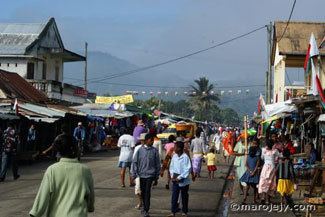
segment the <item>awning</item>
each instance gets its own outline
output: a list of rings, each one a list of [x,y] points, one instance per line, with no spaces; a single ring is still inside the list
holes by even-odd
[[[0,113],[0,119],[5,120],[16,120],[20,119],[19,116],[18,116],[11,114]]]
[[[27,118],[36,122],[40,122],[53,123],[58,120],[60,119],[58,118],[49,118],[35,117],[27,117],[26,115]]]
[[[270,117],[274,116],[275,115],[279,115],[285,113],[289,113],[293,112],[297,110],[297,108],[296,106],[291,104],[292,102],[293,101],[289,100],[288,101],[276,103],[274,104],[269,104],[265,106],[265,111],[267,116]]]
[[[89,115],[87,116],[104,117],[104,118],[113,117],[118,119],[123,118],[130,117],[134,115],[134,113],[129,111],[121,111],[111,110],[108,108],[112,105],[110,104],[97,104],[93,103],[95,104],[84,104],[80,106],[76,106],[72,107],[71,108],[75,109],[82,113]]]
[[[265,120],[261,122],[261,124],[268,123],[269,123],[280,118],[280,117],[276,115],[272,117]]]
[[[56,118],[60,118],[65,116],[66,112],[61,111],[56,109],[52,109],[47,107],[35,105],[33,104],[25,103],[27,104],[19,104],[19,109],[26,110],[39,115],[40,116],[51,117],[51,118],[55,117]]]

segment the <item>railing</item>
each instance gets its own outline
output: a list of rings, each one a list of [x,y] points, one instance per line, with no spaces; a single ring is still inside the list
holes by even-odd
[[[45,93],[49,92],[49,81],[43,80],[28,80],[29,83],[33,85],[33,87]]]

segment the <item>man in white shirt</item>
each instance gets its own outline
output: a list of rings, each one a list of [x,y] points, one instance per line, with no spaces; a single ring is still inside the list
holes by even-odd
[[[121,179],[121,187],[125,187],[125,176],[126,170],[128,167],[130,171],[130,169],[132,161],[133,154],[133,150],[135,146],[135,141],[134,137],[127,133],[125,133],[119,138],[117,146],[120,148],[119,164],[118,165],[121,169],[120,177]],[[130,186],[134,186],[131,176],[129,176],[130,182]]]

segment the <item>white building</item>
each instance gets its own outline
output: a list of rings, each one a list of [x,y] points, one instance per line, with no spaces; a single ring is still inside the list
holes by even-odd
[[[65,49],[54,18],[52,18],[46,23],[0,23],[0,69],[17,73],[29,82],[33,84],[34,87],[46,93],[49,98],[53,100],[61,100],[73,103],[84,103],[87,95],[83,88],[63,83],[64,62],[85,61],[85,57]]]

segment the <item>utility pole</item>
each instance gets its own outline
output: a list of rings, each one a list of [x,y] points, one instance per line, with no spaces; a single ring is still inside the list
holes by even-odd
[[[272,42],[272,28],[273,26],[271,21],[270,23],[267,27],[267,59],[268,69],[266,73],[266,98],[267,104],[269,104],[271,103],[272,93],[272,69],[271,60]]]
[[[248,154],[248,131],[247,127],[248,129],[247,125],[248,121],[248,117],[246,114],[244,117],[244,129],[245,145],[245,154]]]
[[[88,44],[86,41],[85,43],[85,61],[84,76],[84,88],[87,92],[87,60],[88,62],[87,53]]]

